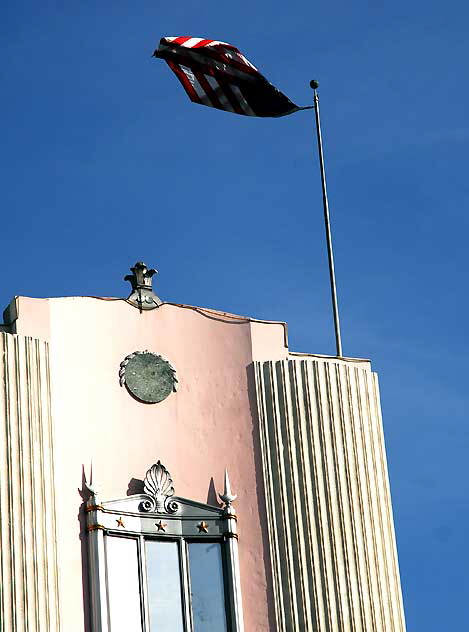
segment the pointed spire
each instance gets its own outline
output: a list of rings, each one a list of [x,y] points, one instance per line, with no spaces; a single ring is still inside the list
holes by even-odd
[[[91,461],[90,472],[90,479],[88,483],[85,471],[84,466],[82,472],[82,480],[84,489],[92,496],[96,497],[99,493],[99,489],[95,483],[93,483],[93,465]]]
[[[231,507],[232,502],[237,499],[237,494],[232,494],[231,486],[227,469],[225,469],[224,484],[224,493],[219,495],[220,499],[225,503],[225,509]]]

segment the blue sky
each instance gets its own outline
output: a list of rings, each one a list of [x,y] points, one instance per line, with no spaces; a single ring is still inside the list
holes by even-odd
[[[334,354],[334,347],[320,191],[312,111],[272,120],[250,119],[191,104],[165,63],[149,58],[161,35],[189,35],[220,39],[238,46],[274,84],[300,105],[311,103],[310,78],[318,78],[345,355],[371,358],[379,375],[408,632],[437,632],[469,628],[467,526],[469,518],[467,460],[467,249],[469,186],[467,159],[469,142],[468,5],[462,1],[319,3],[296,0],[285,3],[210,0],[173,3],[114,0],[72,2],[8,0],[2,4],[0,24],[1,138],[1,304],[6,305],[14,294],[37,296],[85,295],[126,296],[128,289],[121,278],[138,258],[160,269],[156,290],[164,300],[207,306],[261,318],[288,321],[291,350]]]

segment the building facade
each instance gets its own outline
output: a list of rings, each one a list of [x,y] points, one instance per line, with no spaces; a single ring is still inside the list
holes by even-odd
[[[152,271],[136,263],[129,278],[133,291],[129,299],[78,297],[43,299],[16,297],[5,312],[0,341],[2,356],[0,367],[0,516],[0,632],[404,632],[405,628],[377,381],[368,360],[290,353],[285,323],[261,321],[203,308],[161,302],[151,289]]]

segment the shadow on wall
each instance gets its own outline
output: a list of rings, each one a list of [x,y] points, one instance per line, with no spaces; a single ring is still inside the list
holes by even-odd
[[[128,484],[128,488],[126,494],[127,496],[131,496],[144,493],[144,481],[140,479],[132,478],[131,478]]]
[[[222,507],[222,503],[218,502],[217,494],[213,477],[211,477],[209,486],[207,494],[207,499],[206,503],[209,505],[214,506],[218,508]]]
[[[92,632],[91,625],[90,599],[89,574],[88,540],[86,526],[86,503],[90,496],[90,492],[87,487],[84,466],[82,466],[82,486],[78,491],[83,501],[79,508],[78,516],[79,530],[79,536],[81,549],[82,571],[82,590],[84,621],[84,632]]]

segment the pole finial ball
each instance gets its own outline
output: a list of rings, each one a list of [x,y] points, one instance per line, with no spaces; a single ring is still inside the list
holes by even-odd
[[[319,86],[319,82],[315,80],[311,80],[310,83],[310,87],[314,90],[316,90]]]

